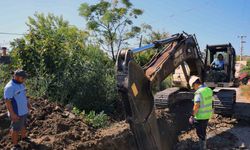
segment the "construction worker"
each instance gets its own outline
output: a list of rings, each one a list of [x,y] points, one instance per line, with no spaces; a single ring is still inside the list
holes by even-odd
[[[16,70],[15,72],[12,80],[8,82],[4,89],[4,98],[8,112],[9,115],[11,120],[11,136],[13,145],[14,145],[12,149],[15,150],[21,149],[21,147],[18,143],[19,138],[19,134],[21,134],[21,139],[25,141],[26,141],[30,140],[27,138],[26,131],[26,121],[28,113],[31,108],[31,106],[26,96],[26,92],[25,85],[23,84],[27,76],[25,72],[22,70]]]
[[[193,111],[191,116],[189,119],[190,124],[194,124],[194,125],[196,129],[197,136],[199,137],[199,143],[200,149],[206,149],[206,130],[208,123],[208,122],[212,115],[212,108],[213,92],[210,88],[203,85],[198,76],[191,76],[191,77],[189,81],[190,88],[191,87],[195,90],[194,102]]]

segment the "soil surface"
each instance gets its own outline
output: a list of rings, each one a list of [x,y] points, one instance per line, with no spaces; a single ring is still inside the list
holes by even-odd
[[[242,120],[239,121],[236,119],[214,115],[212,119],[209,122],[209,124],[207,130],[207,148],[209,149],[216,150],[221,149],[225,150],[232,149],[250,149],[250,123]],[[178,142],[175,148],[175,149],[179,150],[190,149],[199,149],[198,146],[198,138],[196,134],[196,130],[193,128],[189,128],[191,129],[187,131],[183,131],[183,132],[178,138]]]
[[[124,121],[120,122],[113,122],[109,127],[102,129],[97,130],[89,126],[83,122],[83,119],[75,115],[59,104],[53,103],[43,99],[32,99],[31,103],[34,109],[30,114],[28,121],[28,125],[29,137],[31,138],[31,142],[19,142],[23,149],[29,150],[33,149],[40,150],[65,149],[69,150],[74,149],[80,149],[78,150],[87,149],[93,150],[104,149],[110,150],[115,149],[119,149],[123,150],[127,149],[128,144],[132,148],[135,146],[131,131],[130,130],[128,125]],[[6,109],[3,100],[0,103],[0,149],[9,149],[12,147],[9,132],[10,121],[6,113]]]

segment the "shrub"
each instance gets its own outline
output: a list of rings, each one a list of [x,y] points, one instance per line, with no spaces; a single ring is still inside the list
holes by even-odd
[[[49,88],[49,86],[52,82],[53,77],[49,77],[51,76],[45,74],[41,75],[38,75],[34,77],[28,78],[26,82],[25,82],[27,90],[28,88],[27,94],[34,97],[42,97],[46,98],[48,97],[48,93],[47,95]]]
[[[95,128],[102,128],[108,125],[108,120],[109,120],[108,116],[104,113],[104,111],[101,112],[97,114],[96,115],[95,111],[90,111],[89,114],[84,114],[84,119],[88,125],[90,125],[94,127]]]
[[[13,62],[13,66],[22,68],[28,72],[31,78],[27,82],[28,91],[31,96],[46,96],[49,100],[56,101],[66,104],[70,103],[82,110],[90,111],[94,110],[98,112],[102,111],[109,112],[113,110],[113,104],[116,99],[116,91],[114,71],[114,64],[107,54],[102,51],[98,46],[85,44],[87,37],[87,33],[71,25],[61,17],[57,17],[51,14],[47,16],[40,14],[35,14],[35,18],[29,17],[27,24],[30,32],[22,38],[14,40],[11,44],[13,48],[11,55]]]
[[[77,107],[73,107],[72,112],[77,115],[80,115],[81,113],[81,112]]]
[[[91,126],[95,128],[102,128],[107,126],[109,122],[109,117],[104,112],[104,111],[99,112],[101,113],[97,113],[94,111],[93,110],[88,113],[87,113],[84,111],[82,111],[76,107],[73,107],[72,112],[73,113],[76,115],[81,116],[83,118],[84,122]]]

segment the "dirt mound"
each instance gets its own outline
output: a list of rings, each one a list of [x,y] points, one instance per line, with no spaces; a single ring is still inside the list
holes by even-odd
[[[82,118],[76,116],[72,113],[59,104],[49,102],[48,100],[40,99],[32,99],[31,103],[34,109],[30,114],[28,121],[28,127],[29,135],[32,139],[30,143],[22,142],[21,143],[23,149],[86,149],[127,149],[129,144],[132,150],[134,146],[134,140],[128,125],[124,122],[116,122],[112,123],[108,128],[102,129],[97,130],[89,126],[83,122]],[[3,100],[0,103],[0,149],[11,149],[11,142],[9,134],[9,128],[10,122],[8,117],[6,114],[6,110]]]

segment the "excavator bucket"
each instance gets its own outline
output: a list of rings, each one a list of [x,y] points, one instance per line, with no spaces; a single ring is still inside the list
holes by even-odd
[[[128,67],[128,90],[130,91],[129,100],[130,108],[131,106],[132,115],[129,122],[131,127],[134,132],[136,139],[137,145],[140,150],[161,150],[161,141],[158,127],[157,122],[155,115],[154,104],[153,96],[150,89],[150,84],[149,80],[145,77],[143,69],[137,64],[133,61],[130,61]]]
[[[128,71],[128,82],[129,80],[128,87],[129,93],[133,93],[130,95],[131,101],[131,103],[137,108],[133,109],[132,108],[134,119],[140,122],[143,122],[147,120],[153,109],[154,103],[153,96],[150,89],[150,84],[149,80],[145,77],[143,69],[137,64],[133,61],[132,60],[129,64]]]

